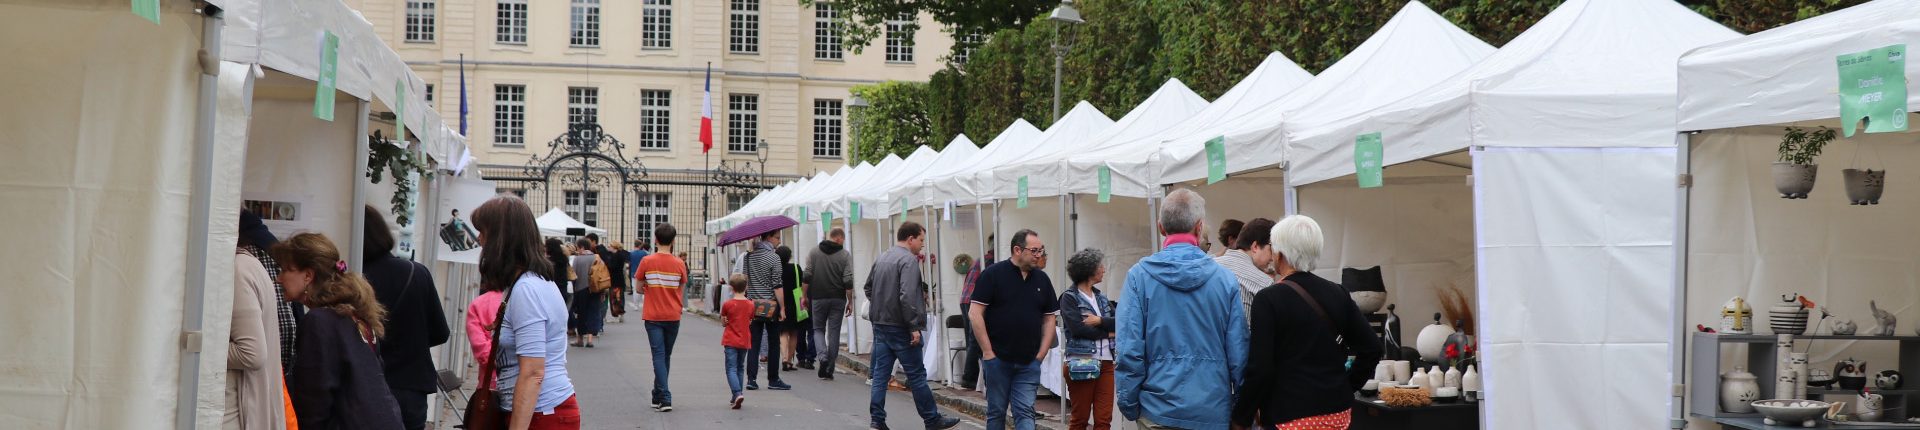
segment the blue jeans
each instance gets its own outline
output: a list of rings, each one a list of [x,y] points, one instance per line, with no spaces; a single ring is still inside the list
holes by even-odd
[[[885,398],[896,360],[902,366],[907,378],[906,385],[911,392],[918,413],[925,424],[932,425],[942,418],[938,412],[934,397],[927,383],[922,346],[912,344],[912,330],[907,328],[876,324],[872,327],[874,332],[872,362],[870,369],[871,384],[870,411],[872,427],[886,428]]]
[[[745,361],[752,359],[748,349],[728,347],[724,347],[724,366],[726,377],[732,396],[729,400],[740,397],[743,393],[742,382]]]
[[[1040,375],[1039,362],[1011,363],[1000,357],[994,359],[984,361],[982,366],[987,402],[987,430],[1002,430],[1006,428],[1010,402],[1013,426],[1017,430],[1034,430],[1034,403]]]
[[[653,364],[654,382],[650,397],[654,403],[670,404],[673,400],[668,384],[668,377],[670,373],[671,357],[676,340],[680,325],[680,321],[648,321],[644,323],[651,351],[651,359]]]

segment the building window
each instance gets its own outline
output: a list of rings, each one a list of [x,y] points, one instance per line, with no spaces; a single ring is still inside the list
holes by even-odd
[[[522,45],[527,44],[527,30],[529,19],[528,5],[526,0],[501,0],[497,2],[496,25],[496,43]]]
[[[750,94],[730,94],[728,109],[728,151],[734,153],[754,153],[757,147],[758,96]]]
[[[671,223],[670,193],[644,192],[639,194],[637,213],[638,217],[638,236],[652,242],[656,224]]]
[[[495,145],[518,147],[524,146],[526,89],[524,85],[494,85],[494,141]]]
[[[642,31],[643,41],[643,49],[670,49],[672,45],[672,5],[671,0],[644,0],[643,25]]]
[[[886,22],[885,41],[885,61],[890,62],[909,63],[914,61],[913,56],[913,31],[909,28],[913,23],[913,16],[909,14],[901,14]]]
[[[431,1],[406,1],[406,20],[404,41],[409,42],[433,42],[435,38],[435,3]]]
[[[730,51],[734,53],[755,54],[759,53],[760,25],[760,0],[730,0]]]
[[[425,100],[430,107],[434,105],[435,95],[435,85],[430,83],[425,85],[425,92],[424,96]]]
[[[750,201],[753,197],[753,194],[741,193],[728,193],[726,196],[726,204],[729,212],[737,211]]]
[[[841,30],[836,22],[839,18],[839,12],[832,3],[818,1],[815,5],[815,20],[814,24],[815,50],[814,55],[816,59],[839,60],[844,59]]]
[[[813,107],[813,156],[820,158],[841,158],[843,149],[842,130],[844,121],[842,100],[829,99],[815,99]]]
[[[664,150],[670,148],[671,134],[670,122],[671,118],[671,90],[641,90],[641,132],[639,138],[638,148]]]
[[[960,47],[954,54],[953,62],[957,64],[965,64],[978,47],[984,45],[985,41],[985,37],[977,31],[963,31],[958,36],[956,42]]]
[[[598,93],[597,88],[591,87],[568,87],[568,117],[569,125],[576,124],[590,124],[597,123]]]
[[[589,226],[598,227],[598,191],[586,191],[570,190],[564,192],[564,204],[563,211],[580,222]]]
[[[575,47],[598,47],[600,42],[600,9],[599,0],[572,0],[570,44]]]

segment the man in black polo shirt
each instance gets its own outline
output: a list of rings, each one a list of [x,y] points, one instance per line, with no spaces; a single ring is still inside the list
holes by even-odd
[[[1034,403],[1045,352],[1043,346],[1051,343],[1054,336],[1054,320],[1058,312],[1058,303],[1049,279],[1040,269],[1046,255],[1044,245],[1033,230],[1023,229],[1011,236],[1010,258],[982,270],[971,297],[970,321],[983,352],[983,371],[988,403],[987,430],[1001,430],[1006,428],[1007,413],[1011,412],[1015,430],[1030,430],[1034,428]]]

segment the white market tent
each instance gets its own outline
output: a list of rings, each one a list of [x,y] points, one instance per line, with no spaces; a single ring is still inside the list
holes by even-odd
[[[994,168],[993,196],[997,198],[1016,198],[1018,178],[1029,177],[1028,197],[1047,197],[1063,195],[1074,192],[1068,186],[1071,179],[1065,164],[1067,159],[1156,134],[1174,127],[1193,117],[1208,107],[1209,103],[1177,79],[1170,79],[1128,113],[1097,134],[1077,140],[1056,139],[1051,144],[1043,143],[1044,148],[1013,164]],[[1097,173],[1094,184],[1097,192]]]
[[[913,184],[919,184],[939,166],[961,163],[980,151],[980,147],[962,133],[957,136],[925,164],[903,169],[902,174],[893,176],[891,180],[865,190],[859,190],[850,198],[861,202],[867,206],[887,209],[868,212],[862,214],[877,219],[899,214],[900,207],[886,205],[887,202],[896,202],[902,199],[907,199],[910,206],[928,206],[934,203],[928,195],[909,195],[904,192]]]
[[[951,173],[930,178],[934,201],[953,201],[962,204],[988,203],[994,201],[992,169],[1017,162],[1034,153],[1046,150],[1044,145],[1087,137],[1111,125],[1113,121],[1089,103],[1082,101],[1077,103],[1044,131],[1026,138],[1013,134],[1019,122],[961,165],[955,167]]]
[[[607,234],[607,230],[587,225],[573,218],[556,206],[535,219],[542,236],[549,237],[566,237],[575,236],[567,233],[568,229],[581,229],[588,233],[603,235]]]
[[[1441,184],[1471,174],[1473,246],[1482,370],[1489,395],[1483,414],[1487,428],[1544,428],[1580,423],[1588,428],[1660,428],[1670,382],[1671,295],[1671,241],[1663,234],[1672,223],[1673,180],[1672,64],[1684,50],[1737,35],[1675,3],[1662,0],[1568,1],[1477,66],[1395,104],[1295,135],[1290,185],[1299,186],[1300,212],[1338,219],[1371,202],[1403,200],[1395,189]],[[1354,137],[1371,131],[1383,134],[1388,181],[1385,189],[1353,189],[1352,177]],[[1425,225],[1353,218],[1343,230],[1398,229],[1389,246],[1462,250],[1464,244]],[[1429,205],[1452,217],[1460,215],[1458,198],[1423,202],[1424,198],[1373,209]],[[1584,388],[1565,392],[1537,389],[1542,379]],[[1468,161],[1449,155],[1477,147]]]
[[[419,95],[420,82],[351,10],[336,0],[307,2],[212,0],[210,5],[161,0],[153,22],[131,12],[127,1],[0,1],[0,50],[19,60],[0,70],[0,89],[13,102],[0,104],[0,123],[19,136],[0,162],[0,194],[17,203],[6,208],[10,237],[41,245],[3,260],[0,269],[49,294],[18,296],[0,305],[9,327],[35,327],[6,337],[13,349],[0,357],[4,369],[0,428],[70,428],[220,427],[233,293],[233,258],[241,199],[263,181],[323,171],[340,180],[309,184],[303,192],[332,201],[309,200],[300,212],[310,230],[328,232],[351,254],[359,254],[352,202],[364,201],[370,186],[361,181],[368,113],[405,105],[400,121],[418,136],[422,152],[444,167],[457,166],[465,153],[463,138],[445,128]],[[339,101],[348,106],[329,127],[314,127],[312,81],[281,72],[292,58],[317,61],[317,35],[324,30],[341,36]],[[259,157],[295,150],[325,153],[300,172]],[[260,45],[243,39],[261,29],[308,36],[304,45]],[[304,18],[293,22],[248,20],[234,11],[272,11]],[[356,75],[386,78],[383,85],[343,85]],[[279,142],[266,142],[294,129],[312,133]],[[111,318],[79,318],[75,315],[115,315]]]
[[[1911,335],[1920,310],[1920,227],[1912,222],[1920,206],[1920,152],[1914,130],[1836,138],[1815,161],[1821,165],[1814,189],[1806,200],[1781,199],[1772,185],[1769,169],[1785,126],[1840,128],[1837,56],[1920,40],[1920,0],[1880,0],[1691,51],[1678,59],[1678,129],[1691,132],[1679,149],[1680,173],[1691,175],[1691,187],[1681,189],[1678,268],[1684,315],[1668,327],[1686,333],[1695,324],[1718,326],[1720,308],[1730,297],[1744,297],[1755,309],[1755,322],[1765,321],[1765,310],[1784,294],[1802,294],[1838,318],[1859,323],[1862,335],[1873,325],[1868,301],[1897,316],[1899,335]],[[1849,357],[1862,359],[1879,369],[1895,369],[1899,364],[1888,343],[1838,340],[1799,345],[1808,349],[1812,369]],[[1885,192],[1877,206],[1848,206],[1841,170],[1850,168],[1887,170]],[[1690,395],[1684,416],[1690,429],[1719,428],[1701,415],[1716,412],[1719,399]],[[1908,110],[1920,105],[1920,92],[1913,92],[1913,82],[1920,81],[1920,65],[1909,50],[1905,63]],[[1717,381],[1719,375],[1692,356],[1683,381],[1697,389],[1700,381]],[[1886,407],[1914,407],[1913,394],[1889,396]],[[1747,363],[1735,354],[1723,354],[1720,370]],[[1851,394],[1827,400],[1857,401]],[[1690,342],[1702,342],[1704,336],[1688,334]]]

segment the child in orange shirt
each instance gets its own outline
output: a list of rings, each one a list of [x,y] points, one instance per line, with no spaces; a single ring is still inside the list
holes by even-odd
[[[742,382],[746,360],[753,359],[749,352],[751,347],[751,337],[748,333],[755,304],[744,295],[749,285],[745,274],[733,274],[728,281],[733,293],[731,298],[725,301],[721,309],[721,315],[725,324],[722,339],[727,380],[733,396],[731,403],[732,409],[739,409],[744,401]]]

